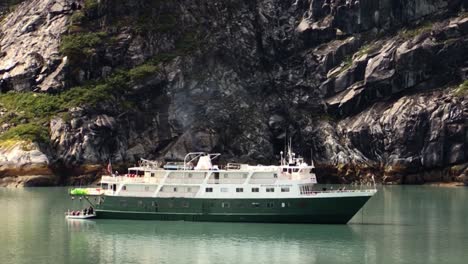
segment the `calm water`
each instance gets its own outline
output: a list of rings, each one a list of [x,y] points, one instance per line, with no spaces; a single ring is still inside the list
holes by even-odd
[[[383,187],[366,205],[363,212],[358,213],[349,224],[340,226],[320,225],[209,223],[105,220],[83,221],[66,221],[63,214],[67,208],[79,208],[79,202],[69,200],[66,188],[0,189],[0,263],[217,263],[388,263],[466,263],[468,256],[468,188],[419,187],[415,186]]]

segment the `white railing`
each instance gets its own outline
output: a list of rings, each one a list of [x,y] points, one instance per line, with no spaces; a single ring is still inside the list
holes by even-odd
[[[186,184],[202,184],[204,179],[202,178],[197,179],[189,178],[167,178],[165,182],[165,183],[169,183]]]
[[[210,179],[206,182],[209,184],[242,184],[247,180],[243,178],[239,179]]]
[[[305,190],[301,190],[301,195],[313,195],[325,193],[360,193],[364,192],[365,193],[370,193],[378,191],[375,189],[359,189],[343,190],[337,189],[335,190],[311,190],[307,191]]]
[[[276,178],[268,179],[257,179],[253,178],[251,179],[250,179],[249,183],[252,184],[274,184],[277,180]]]

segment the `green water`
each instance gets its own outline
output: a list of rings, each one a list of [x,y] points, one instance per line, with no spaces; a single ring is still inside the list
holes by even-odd
[[[185,263],[342,263],[466,263],[468,256],[468,188],[460,187],[452,188],[408,186],[383,187],[366,205],[363,212],[359,212],[347,226],[270,224],[172,222],[107,220],[81,221],[65,221],[64,212],[69,208],[78,208],[80,202],[68,199],[66,188],[0,189],[0,263],[166,263],[170,264]]]

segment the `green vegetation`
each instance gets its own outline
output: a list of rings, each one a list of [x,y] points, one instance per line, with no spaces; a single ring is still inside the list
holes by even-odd
[[[159,68],[157,66],[147,63],[149,64],[144,64],[132,69],[128,72],[128,74],[131,79],[131,80],[136,81],[143,79],[154,74],[159,71]]]
[[[200,46],[200,42],[195,32],[187,32],[180,38],[176,41],[175,46],[176,52],[185,55],[190,54]]]
[[[433,24],[429,22],[427,22],[415,28],[408,29],[404,29],[398,33],[398,36],[406,40],[413,38],[419,35],[424,33],[429,32],[432,30]]]
[[[21,124],[17,126],[13,127],[1,135],[0,136],[0,141],[17,140],[33,141],[35,142],[46,143],[49,139],[49,135],[47,127],[38,124],[32,123],[27,124]]]
[[[99,32],[95,33],[79,33],[63,36],[60,48],[60,52],[69,57],[79,59],[77,58],[89,57],[95,50],[98,46],[102,44],[107,36],[106,32]]]
[[[350,68],[351,68],[352,64],[353,64],[353,60],[351,56],[346,56],[340,66],[341,68],[337,71],[333,73],[330,77],[333,78],[337,77],[339,75]]]
[[[459,96],[463,96],[468,95],[468,80],[465,80],[464,82],[457,87],[455,91],[455,95]]]
[[[110,102],[117,107],[120,107],[123,111],[133,107],[131,102],[124,101],[122,95],[129,91],[129,87],[130,83],[139,81],[158,72],[159,68],[154,65],[147,63],[126,71],[120,70],[110,77],[98,82],[72,88],[61,93],[57,94],[51,94],[28,92],[21,93],[9,92],[4,94],[0,94],[0,106],[5,110],[6,114],[0,118],[0,122],[12,125],[11,128],[0,136],[0,141],[13,139],[47,143],[49,138],[48,131],[48,124],[51,118],[55,116],[60,116],[66,120],[70,119],[68,112],[70,108],[78,106],[86,106],[90,108],[98,108],[101,104]]]

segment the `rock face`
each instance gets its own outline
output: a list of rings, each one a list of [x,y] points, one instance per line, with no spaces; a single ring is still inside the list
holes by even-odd
[[[462,181],[463,170],[451,169],[468,161],[467,93],[454,90],[468,79],[468,17],[466,0],[417,0],[401,1],[379,0],[311,0],[201,1],[189,0],[167,1],[111,1],[27,0],[1,23],[0,71],[2,91],[61,93],[70,92],[79,97],[87,89],[107,87],[108,96],[100,96],[97,102],[84,101],[61,112],[53,112],[47,120],[50,142],[38,144],[50,167],[61,167],[78,174],[95,172],[110,159],[116,164],[133,164],[140,158],[180,159],[187,151],[216,151],[224,154],[224,161],[275,162],[287,136],[294,138],[296,151],[310,159],[310,152],[322,170],[321,178],[349,182],[374,174],[383,182],[416,183],[446,180]],[[9,124],[4,133],[15,125]]]

